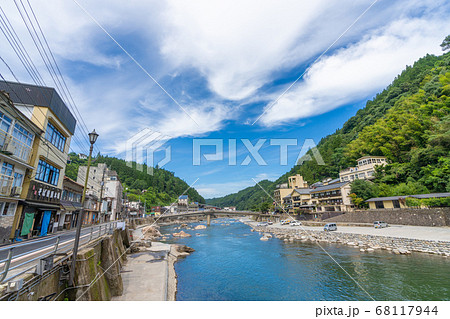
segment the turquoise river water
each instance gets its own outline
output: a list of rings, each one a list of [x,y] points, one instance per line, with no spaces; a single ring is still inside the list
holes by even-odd
[[[361,253],[358,249],[342,245],[321,243],[322,247],[338,262],[342,269],[315,243],[306,243],[302,242],[286,243],[274,237],[268,241],[259,241],[261,235],[256,232],[251,232],[251,228],[237,220],[221,219],[213,221],[212,225],[204,230],[186,230],[192,237],[175,239],[171,237],[170,242],[184,244],[197,250],[189,256],[178,261],[175,266],[178,277],[178,285],[177,300],[361,300],[371,300],[370,296],[376,300],[450,300],[450,259],[425,254],[395,255],[386,251],[378,251],[371,253]],[[162,233],[178,232],[174,226],[166,226],[161,229]],[[198,222],[190,225],[197,226]]]

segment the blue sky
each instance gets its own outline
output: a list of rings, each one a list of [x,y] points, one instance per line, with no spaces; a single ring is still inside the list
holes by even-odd
[[[312,139],[315,143],[338,128],[371,98],[389,84],[405,67],[427,53],[442,54],[439,45],[450,29],[450,4],[446,1],[372,1],[184,1],[46,1],[30,0],[32,5],[78,107],[89,130],[96,129],[100,136],[96,146],[105,154],[126,158],[127,140],[145,129],[160,133],[167,138],[161,149],[171,146],[171,161],[164,167],[191,184],[198,178],[194,187],[206,198],[224,195],[255,184],[253,180],[275,179],[293,166],[305,139]],[[54,86],[12,1],[1,5],[49,87]],[[199,166],[193,165],[193,139],[224,139],[224,160],[204,161]],[[0,54],[11,67],[21,82],[33,83],[18,59],[1,34],[2,43]],[[249,154],[241,139],[249,139],[253,145],[260,139],[267,139],[259,152],[268,165],[258,165],[253,158],[248,165],[240,165]],[[287,165],[280,165],[280,148],[269,144],[270,139],[297,139],[297,146],[289,146]],[[237,165],[228,165],[228,147],[230,138],[237,141]],[[78,128],[72,148],[76,152],[87,152],[87,144],[79,141],[86,138]],[[143,68],[145,72],[112,40],[80,6],[84,8]],[[2,63],[0,71],[6,79],[14,79]],[[162,158],[163,151],[157,151],[156,161]],[[204,153],[212,153],[212,147],[204,147]]]

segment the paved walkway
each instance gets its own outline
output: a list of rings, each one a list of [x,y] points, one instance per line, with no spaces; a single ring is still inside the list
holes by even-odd
[[[337,232],[346,233],[350,233],[368,235],[372,235],[392,237],[417,239],[420,240],[450,241],[450,227],[433,227],[419,226],[397,225],[391,225],[386,228],[376,229],[372,227],[344,226],[338,226]],[[279,228],[302,229],[302,226],[281,225],[276,223],[267,227],[268,232],[272,227]],[[323,231],[323,227],[303,226],[304,230]],[[251,222],[256,224],[256,222]]]
[[[123,296],[113,297],[112,301],[163,301],[167,300],[168,270],[168,253],[170,249],[170,245],[156,242],[152,242],[152,246],[145,251],[127,255],[127,261],[121,273],[123,284]],[[133,232],[133,238],[139,238],[141,234],[140,228]]]

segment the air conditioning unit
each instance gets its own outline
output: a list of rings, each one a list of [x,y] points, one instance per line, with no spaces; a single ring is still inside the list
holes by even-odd
[[[11,190],[11,196],[20,196],[20,195],[22,191],[22,187],[14,186],[16,187],[12,187]]]

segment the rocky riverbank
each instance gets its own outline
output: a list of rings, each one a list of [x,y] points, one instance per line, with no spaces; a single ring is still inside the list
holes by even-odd
[[[161,236],[158,225],[153,225],[147,226],[143,223],[132,231],[133,240],[128,257],[128,260],[124,266],[122,271],[123,283],[123,294],[112,299],[117,301],[122,300],[127,301],[144,300],[166,301],[164,300],[172,301],[176,300],[177,284],[177,277],[174,266],[178,259],[186,256],[195,250],[184,245],[168,244],[160,242]]]
[[[319,228],[316,230],[307,230],[300,228],[280,228],[268,226],[262,227],[256,226],[254,222],[245,222],[255,230],[263,234],[260,240],[269,240],[273,236],[287,242],[303,241],[304,242],[323,242],[341,244],[351,246],[359,249],[363,253],[369,253],[379,249],[390,251],[394,254],[410,254],[414,252],[433,254],[445,257],[450,257],[450,242],[444,241],[423,240],[385,236],[380,236],[348,233],[344,233],[336,231],[330,232],[326,232]]]

